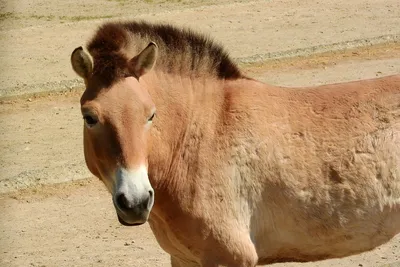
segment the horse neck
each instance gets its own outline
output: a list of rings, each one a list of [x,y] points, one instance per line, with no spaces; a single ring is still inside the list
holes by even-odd
[[[189,168],[183,154],[187,151],[187,146],[190,146],[189,141],[194,139],[202,140],[204,133],[208,131],[217,125],[224,97],[223,92],[224,81],[215,78],[173,75],[160,72],[150,72],[146,77],[146,84],[157,109],[151,135],[149,154],[149,177],[153,187],[156,190],[183,191],[185,191],[177,188],[184,186],[190,186],[190,181],[187,180]]]

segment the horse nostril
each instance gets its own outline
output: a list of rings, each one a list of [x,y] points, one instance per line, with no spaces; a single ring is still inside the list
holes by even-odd
[[[150,209],[153,204],[154,200],[153,195],[154,197],[154,192],[153,190],[149,190],[149,195],[147,199],[145,200],[143,204],[144,204],[144,208],[149,209]]]
[[[125,195],[124,194],[120,194],[116,199],[116,200],[118,207],[124,210],[131,208],[129,207],[129,203]]]

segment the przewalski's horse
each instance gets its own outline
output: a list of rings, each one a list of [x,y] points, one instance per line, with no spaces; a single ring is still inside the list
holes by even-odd
[[[285,88],[269,85],[244,77],[222,48],[203,36],[169,26],[134,22],[130,23],[105,23],[87,45],[88,54],[81,47],[74,50],[71,57],[73,69],[85,80],[86,89],[81,99],[81,107],[84,120],[84,152],[88,169],[103,181],[110,192],[120,222],[126,225],[137,225],[148,221],[161,247],[171,255],[172,266],[248,266],[287,261],[312,261],[349,255],[372,249],[388,241],[400,231],[400,76],[393,76],[376,79],[306,88]]]

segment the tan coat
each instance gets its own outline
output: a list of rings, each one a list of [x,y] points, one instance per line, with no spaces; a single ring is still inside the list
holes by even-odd
[[[101,28],[88,46],[89,54],[78,48],[72,55],[72,63],[76,72],[85,79],[87,88],[81,102],[86,122],[84,133],[86,162],[90,170],[104,182],[112,195],[118,216],[122,224],[133,225],[148,221],[161,247],[171,255],[172,266],[250,266],[287,261],[311,261],[349,255],[372,249],[388,241],[400,231],[400,76],[306,88],[285,88],[267,85],[243,76],[219,47],[198,40],[184,31],[136,23],[126,24],[109,24]],[[171,36],[182,34],[181,40],[185,45],[170,42],[160,32]],[[197,44],[207,48],[199,50]]]

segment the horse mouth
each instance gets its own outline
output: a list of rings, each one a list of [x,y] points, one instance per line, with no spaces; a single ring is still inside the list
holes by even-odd
[[[129,223],[125,221],[118,215],[117,214],[118,220],[122,225],[127,226],[138,226],[143,224],[146,222],[141,222]]]

